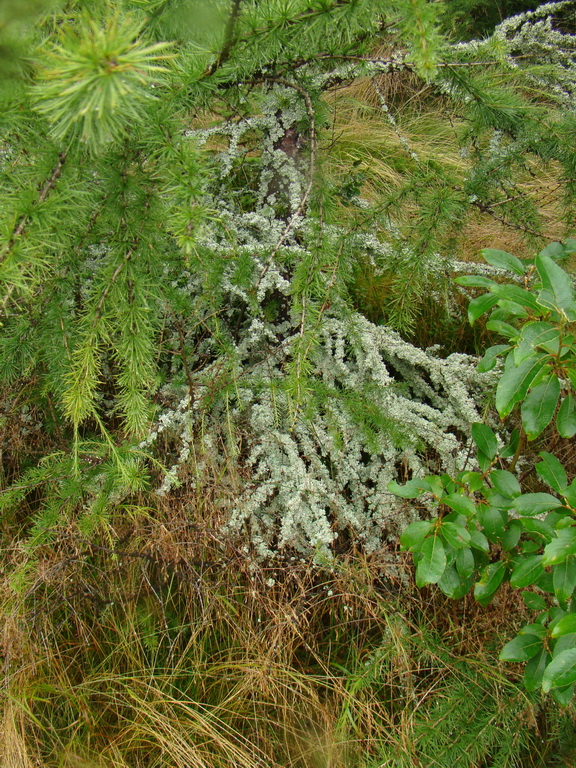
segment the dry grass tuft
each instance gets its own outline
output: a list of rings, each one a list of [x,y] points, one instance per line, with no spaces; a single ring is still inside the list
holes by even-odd
[[[0,750],[0,765],[4,768],[36,768],[39,764],[32,754],[30,740],[26,733],[27,717],[21,708],[8,698],[4,702],[1,733]]]
[[[208,521],[209,506],[197,489],[145,511],[114,522],[116,537],[87,542],[72,534],[40,553],[21,593],[3,583],[4,649],[21,648],[4,662],[7,671],[2,740],[6,766],[150,768],[362,768],[424,765],[434,747],[429,725],[437,707],[471,687],[493,722],[474,761],[460,763],[465,768],[478,768],[521,708],[527,724],[513,754],[531,768],[525,745],[535,744],[543,723],[553,733],[545,707],[526,695],[495,658],[499,643],[507,639],[524,616],[513,592],[503,591],[489,609],[481,609],[469,598],[454,604],[434,589],[417,591],[411,582],[409,561],[390,548],[370,556],[351,554],[324,568],[301,561],[296,555],[258,566],[231,544],[223,542]]]

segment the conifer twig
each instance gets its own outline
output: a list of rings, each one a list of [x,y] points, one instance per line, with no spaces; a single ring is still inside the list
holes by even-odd
[[[216,61],[203,73],[203,77],[212,75],[226,62],[230,55],[231,48],[238,43],[246,43],[259,36],[268,34],[274,30],[273,26],[266,25],[255,29],[233,40],[233,33],[239,13],[239,7],[242,0],[234,0],[234,5],[230,16],[228,20],[227,28],[225,34],[225,42],[222,50]],[[334,0],[331,7],[311,8],[296,14],[290,19],[284,20],[284,28],[292,27],[300,23],[312,20],[325,13],[330,13],[348,5],[352,5],[357,0]],[[226,38],[230,27],[230,43],[226,51]]]
[[[41,187],[37,203],[40,204],[44,202],[51,191],[55,188],[57,180],[60,178],[61,172],[67,156],[65,152],[61,152],[58,157],[58,161],[51,174],[42,187]],[[0,263],[3,261],[14,246],[17,238],[24,232],[29,219],[29,215],[23,215],[18,222],[13,231],[9,241],[0,259]]]
[[[480,201],[475,201],[471,204],[482,212],[485,213],[508,228],[514,229],[539,238],[546,237],[543,233],[537,231],[518,223],[509,221],[503,217],[495,213],[492,209],[492,204],[483,203]],[[509,201],[501,201],[505,203]]]
[[[193,401],[194,384],[185,349],[185,336],[180,322],[174,311],[170,305],[168,305],[168,309],[172,317],[179,337],[180,355],[184,369],[188,386],[191,401],[190,405],[192,405]]]
[[[50,193],[55,187],[57,182],[61,175],[62,168],[66,160],[67,156],[67,152],[61,152],[58,157],[58,161],[51,174],[42,187],[41,187],[37,203],[40,204],[44,202]],[[0,255],[0,265],[6,258],[15,245],[17,238],[23,234],[29,221],[29,215],[22,215],[12,233],[11,237],[4,250]],[[7,304],[16,286],[13,282],[3,297],[0,312],[4,313]]]
[[[102,308],[109,292],[116,281],[120,273],[124,267],[131,258],[135,251],[139,243],[139,237],[136,235],[129,249],[124,256],[123,260],[116,268],[109,282],[103,291],[95,311],[92,323],[93,330],[99,322],[102,312]]]
[[[242,0],[233,0],[232,7],[227,23],[224,36],[224,44],[218,57],[208,69],[207,74],[211,75],[227,61],[230,56],[231,51],[236,41],[234,37],[234,32],[239,13]]]

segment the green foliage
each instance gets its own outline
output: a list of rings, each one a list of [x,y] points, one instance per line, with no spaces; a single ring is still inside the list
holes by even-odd
[[[5,0],[0,7],[0,88],[5,95],[14,89],[22,86],[22,79],[29,75],[32,65],[30,54],[30,48],[33,43],[33,36],[30,28],[41,20],[43,15],[56,7],[57,2],[50,0]]]
[[[444,27],[456,33],[464,39],[469,39],[475,37],[482,37],[491,32],[497,24],[510,17],[523,12],[534,9],[539,3],[535,0],[494,0],[488,4],[482,0],[452,0],[444,5],[442,17],[442,23]]]
[[[501,30],[490,40],[467,46],[439,30],[454,27],[440,4],[423,0],[81,0],[18,3],[12,0],[0,10],[0,322],[2,530],[7,544],[2,579],[10,701],[4,716],[16,743],[29,742],[22,722],[46,739],[38,764],[71,764],[86,758],[118,765],[237,766],[311,764],[311,749],[296,758],[286,742],[307,742],[302,722],[278,728],[292,714],[345,739],[360,765],[368,742],[408,765],[430,761],[509,764],[527,754],[533,738],[526,728],[518,745],[513,727],[529,702],[512,682],[505,701],[495,690],[492,668],[451,667],[450,651],[436,664],[440,640],[413,642],[414,615],[396,623],[398,608],[381,608],[385,569],[369,572],[369,585],[340,585],[363,605],[352,622],[348,602],[330,615],[315,570],[294,571],[286,602],[267,600],[277,577],[264,581],[252,556],[311,543],[319,560],[337,552],[378,546],[398,522],[385,485],[406,470],[454,466],[483,396],[460,355],[446,362],[367,322],[353,295],[359,264],[366,264],[391,287],[378,318],[410,331],[426,299],[450,304],[447,282],[457,237],[476,215],[491,218],[526,241],[539,242],[548,223],[542,209],[550,196],[558,203],[554,228],[570,231],[576,192],[574,150],[572,36],[544,22],[561,62],[550,65],[537,46],[517,57],[517,38]],[[557,260],[571,248],[555,246],[530,263],[493,251],[486,258],[521,279],[505,287],[490,275],[463,284],[488,291],[469,307],[472,320],[492,308],[491,329],[507,341],[490,349],[480,366],[488,372],[506,358],[496,400],[503,417],[520,407],[525,432],[509,435],[505,446],[487,425],[472,426],[477,465],[461,473],[431,475],[390,488],[406,498],[425,498],[440,511],[435,519],[413,522],[401,541],[417,558],[416,579],[454,598],[471,591],[484,606],[507,581],[539,615],[503,653],[505,658],[526,660],[526,686],[568,701],[574,681],[575,489],[563,464],[545,451],[536,471],[552,492],[524,488],[514,473],[524,445],[554,422],[561,436],[576,434],[572,285]],[[339,144],[342,91],[363,104],[350,149]],[[205,531],[213,550],[185,549]],[[248,570],[241,588],[228,584],[240,563]],[[432,104],[440,130],[417,119]],[[414,722],[397,738],[397,722],[414,709]],[[451,732],[469,726],[468,741],[454,746]],[[167,520],[160,497],[176,486]],[[541,29],[541,16],[525,16],[526,30]],[[454,12],[457,22],[472,4],[461,1]],[[353,713],[369,737],[352,732]],[[360,130],[370,116],[370,143]]]
[[[562,437],[573,437],[571,414],[576,378],[575,330],[576,312],[572,278],[557,262],[573,252],[575,242],[550,244],[531,261],[489,248],[482,253],[489,264],[521,278],[522,285],[473,276],[455,279],[460,284],[490,289],[470,303],[470,322],[492,308],[487,326],[507,339],[507,345],[493,345],[479,362],[479,369],[494,368],[500,355],[506,359],[496,388],[496,409],[505,419],[520,404],[521,432],[513,431],[509,444],[502,444],[493,429],[479,422],[471,426],[477,464],[454,475],[428,476],[403,485],[389,484],[390,491],[409,499],[430,495],[439,514],[432,520],[411,523],[399,539],[403,549],[414,553],[417,586],[434,583],[449,597],[460,598],[473,588],[475,598],[482,606],[490,603],[505,580],[515,589],[530,587],[535,591],[523,592],[526,605],[539,611],[533,623],[526,625],[501,651],[500,660],[527,663],[524,680],[528,691],[540,687],[565,705],[570,700],[576,680],[575,620],[576,556],[576,478],[569,483],[567,470],[553,454],[543,451],[534,470],[553,492],[526,492],[514,472],[526,437],[533,441],[549,426],[556,414],[556,428]]]
[[[529,441],[537,438],[556,416],[556,428],[562,437],[572,437],[576,432],[576,422],[574,418],[574,388],[576,384],[576,338],[573,331],[576,318],[576,303],[572,278],[556,261],[570,256],[576,248],[576,241],[569,239],[565,245],[554,243],[548,246],[533,260],[521,260],[507,253],[485,248],[483,255],[487,262],[497,268],[509,270],[523,280],[523,287],[516,284],[502,284],[484,277],[469,276],[455,279],[458,284],[488,288],[488,292],[470,302],[469,317],[472,322],[492,308],[486,327],[507,339],[507,345],[494,345],[487,350],[479,365],[479,370],[485,371],[495,368],[499,356],[506,360],[496,391],[496,407],[501,418],[507,417],[518,404],[522,402],[521,413],[523,426]]]
[[[411,57],[419,71],[427,78],[433,78],[437,71],[437,60],[444,41],[438,32],[439,6],[422,0],[396,0],[393,19],[403,37],[410,45]]]
[[[528,162],[569,167],[573,143],[570,116],[536,104],[519,68],[510,86],[503,87],[501,75],[509,69],[496,45],[478,49],[454,46],[439,33],[440,6],[423,0],[369,0],[278,3],[118,0],[111,2],[29,5],[40,13],[27,28],[26,57],[30,65],[17,90],[2,91],[2,218],[0,222],[0,311],[3,327],[1,370],[5,381],[35,381],[36,392],[49,393],[58,413],[74,427],[92,428],[99,418],[110,426],[117,417],[128,435],[143,436],[155,410],[151,401],[160,383],[172,377],[165,355],[175,355],[183,362],[177,374],[191,382],[191,369],[204,370],[217,356],[231,356],[253,320],[264,321],[271,334],[285,321],[281,337],[298,336],[286,367],[296,399],[307,392],[311,361],[330,305],[350,308],[350,289],[360,252],[392,277],[392,289],[384,316],[398,328],[412,328],[431,279],[441,284],[447,261],[437,255],[472,209],[494,210],[513,228],[525,221],[530,203],[521,188]],[[382,103],[381,117],[392,124],[401,189],[384,188],[373,205],[362,201],[364,170],[347,161],[339,196],[323,170],[334,130],[330,89],[336,84],[358,82],[369,75]],[[456,118],[454,144],[470,157],[470,162],[441,161],[434,152],[413,150],[380,88],[378,78],[406,73],[447,103]],[[284,116],[277,126],[257,120],[273,93]],[[222,288],[233,264],[243,273],[242,297]],[[270,269],[285,283],[282,312],[274,288],[260,288]],[[222,147],[197,149],[210,138],[228,144],[229,164],[219,164]],[[372,56],[376,42],[398,51],[390,60]],[[24,337],[25,360],[18,373],[14,350]],[[206,332],[215,343],[193,362],[187,360],[206,343]],[[573,410],[569,399],[560,419],[570,425]],[[11,26],[17,7],[6,5]],[[222,368],[242,367],[237,357]],[[380,158],[390,155],[386,147],[377,146]],[[361,162],[370,167],[372,148]]]
[[[158,88],[160,75],[168,70],[156,62],[167,58],[166,49],[170,47],[168,43],[145,45],[139,40],[144,24],[128,16],[108,15],[101,19],[86,15],[81,17],[73,30],[64,28],[59,43],[53,43],[47,50],[36,89],[38,108],[50,121],[54,137],[60,140],[73,138],[74,132],[94,150],[102,148],[107,142],[116,141],[124,136],[127,127],[142,122],[148,115],[144,102],[158,98],[150,88]]]

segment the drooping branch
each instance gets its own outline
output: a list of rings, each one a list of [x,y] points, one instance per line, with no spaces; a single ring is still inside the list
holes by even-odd
[[[225,63],[229,59],[231,51],[236,41],[234,36],[237,21],[239,16],[242,0],[233,0],[232,7],[227,23],[224,36],[224,44],[218,57],[208,69],[207,74],[211,75]]]
[[[234,37],[234,32],[239,14],[239,8],[242,0],[233,0],[233,6],[227,24],[223,47],[217,59],[204,73],[205,77],[213,75],[229,58],[233,47],[238,44],[250,42],[259,37],[272,33],[276,27],[272,26],[264,26],[254,29],[242,36]],[[283,25],[285,29],[308,21],[312,21],[323,14],[332,12],[348,5],[353,5],[357,0],[336,0],[329,8],[312,8],[295,15],[290,19],[284,21]]]
[[[40,188],[37,205],[41,205],[55,187],[61,175],[62,169],[66,161],[67,156],[66,152],[61,152],[58,157],[58,161],[49,177]],[[4,262],[14,247],[18,238],[24,233],[30,221],[30,215],[22,215],[14,228],[10,238],[6,246],[0,254],[0,265]],[[16,286],[12,282],[3,298],[0,308],[0,312],[3,313]]]
[[[54,188],[59,178],[67,156],[65,152],[61,152],[58,157],[58,161],[50,176],[40,188],[37,204],[39,205],[43,203]],[[13,231],[11,236],[4,250],[0,255],[0,263],[5,259],[14,246],[17,238],[23,234],[29,221],[29,216],[23,215],[19,220]]]

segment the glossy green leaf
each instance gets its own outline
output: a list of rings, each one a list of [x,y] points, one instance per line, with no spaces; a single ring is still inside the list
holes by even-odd
[[[553,454],[546,452],[539,452],[542,461],[535,465],[536,472],[552,489],[559,493],[567,486],[567,475],[561,463]]]
[[[521,551],[522,555],[535,554],[539,550],[541,546],[540,542],[536,541],[532,538],[526,539],[521,543]],[[527,519],[528,523],[532,523],[534,521]]]
[[[549,511],[544,519],[554,529],[558,529],[564,527],[568,527],[573,521],[566,508],[565,507]]]
[[[513,366],[503,373],[497,386],[496,395],[496,407],[501,418],[508,415],[516,404],[524,399],[531,385],[547,366],[548,356],[539,353],[526,360],[518,366]]]
[[[569,684],[571,685],[556,688],[552,688],[550,692],[552,697],[559,703],[563,706],[568,706],[571,702],[574,694],[575,686],[574,684]]]
[[[414,521],[408,525],[400,537],[401,548],[405,550],[409,550],[413,552],[419,550],[426,536],[430,533],[434,526],[434,521]]]
[[[405,498],[417,498],[423,491],[430,490],[430,485],[421,479],[413,479],[402,485],[401,485],[394,480],[389,483],[387,487],[390,492],[398,496]]]
[[[452,494],[459,490],[459,486],[458,485],[451,476],[446,473],[439,476],[443,486],[447,494]]]
[[[533,634],[519,634],[511,641],[506,644],[502,649],[499,655],[500,661],[519,662],[524,662],[534,657],[543,647],[543,638]]]
[[[521,336],[517,345],[514,351],[514,361],[517,366],[526,359],[535,354],[536,349],[539,345],[548,343],[553,340],[559,341],[559,332],[557,327],[547,322],[541,321],[535,321],[524,324],[521,330]]]
[[[462,577],[460,585],[455,589],[452,595],[452,599],[458,600],[468,594],[472,588],[474,583],[474,578],[471,576],[467,578]]]
[[[523,517],[521,520],[521,524],[525,531],[535,533],[542,537],[547,542],[553,539],[556,536],[554,527],[546,521],[537,518]],[[535,548],[539,548],[541,546],[541,542],[532,542],[532,544]],[[525,546],[529,543],[525,542]]]
[[[444,572],[447,563],[445,550],[442,542],[439,536],[435,535],[426,539],[423,544],[420,551],[422,556],[417,566],[416,575],[416,583],[419,588],[426,584],[438,582]]]
[[[544,566],[552,565],[556,565],[562,562],[569,556],[576,554],[576,528],[572,527],[558,530],[556,538],[547,544],[544,550],[542,562]]]
[[[465,472],[461,472],[456,478],[463,484],[467,484],[469,488],[470,492],[474,493],[480,489],[483,485],[484,481],[482,474],[480,472],[470,471]]]
[[[558,622],[566,615],[566,611],[562,608],[555,605],[551,607],[550,612],[550,619],[548,628],[550,632]]]
[[[536,297],[529,291],[517,285],[508,283],[506,284],[495,284],[491,289],[491,293],[498,296],[501,299],[512,302],[521,307],[527,307],[534,312],[538,313],[540,309],[537,303]]]
[[[488,348],[483,356],[477,364],[477,370],[480,372],[486,372],[492,370],[496,364],[499,356],[510,349],[509,345],[500,344],[502,345],[495,345]]]
[[[520,433],[518,429],[514,429],[511,434],[509,443],[500,453],[501,458],[510,458],[514,456],[517,450],[519,443],[520,437]]]
[[[505,529],[505,520],[501,511],[495,507],[488,505],[480,505],[478,508],[477,517],[478,521],[482,527],[485,535],[492,540],[500,540],[504,533]]]
[[[473,573],[475,569],[475,562],[473,553],[470,548],[463,548],[457,551],[455,564],[458,572],[463,579],[469,578]]]
[[[447,566],[438,582],[438,586],[441,591],[449,597],[453,598],[454,593],[456,592],[461,583],[460,577],[453,566]]]
[[[573,554],[566,557],[563,561],[554,566],[553,571],[553,581],[554,591],[558,601],[562,603],[568,601],[571,597],[576,587],[576,558]]]
[[[505,337],[511,339],[518,336],[519,332],[515,327],[503,321],[492,319],[494,320],[489,320],[486,324],[487,329],[496,332]]]
[[[504,550],[510,550],[517,546],[523,529],[522,524],[519,520],[511,520],[509,523],[507,528],[501,538],[500,542]]]
[[[566,686],[570,685],[576,681],[576,648],[572,648],[564,651],[556,656],[547,666],[542,679],[542,688],[544,692],[548,692],[553,688]]]
[[[515,476],[511,473],[505,470],[493,470],[490,474],[490,479],[498,492],[504,496],[510,498],[515,498],[521,494],[521,489],[520,484]]]
[[[514,301],[508,300],[501,297],[498,302],[498,306],[505,310],[508,314],[512,315],[517,318],[526,319],[529,317],[529,311],[522,305]],[[542,308],[539,308],[539,311],[542,312]]]
[[[546,517],[546,522],[550,524],[554,531],[558,531],[564,528],[570,528],[574,522],[574,517],[569,513],[567,509],[563,508],[562,509],[550,511]],[[566,494],[568,489],[564,489],[563,494],[564,496]]]
[[[572,508],[576,510],[576,478],[572,483],[563,490],[561,494]]]
[[[533,592],[527,591],[522,591],[522,597],[526,607],[532,610],[537,610],[541,611],[547,609],[547,604],[545,598],[541,595]]]
[[[516,256],[501,250],[486,248],[487,249],[482,249],[481,254],[486,261],[492,266],[512,272],[517,275],[522,276],[524,275],[526,267]]]
[[[531,390],[527,395],[521,407],[521,414],[523,425],[529,440],[535,439],[550,423],[554,415],[560,394],[560,383],[555,375],[550,375]]]
[[[551,572],[544,571],[544,572],[536,584],[539,589],[548,594],[552,595],[554,594],[552,574]]]
[[[466,516],[462,514],[455,511],[453,511],[448,514],[442,517],[442,522],[445,523],[449,522],[454,524],[460,527],[466,528],[468,524],[468,520]]]
[[[491,563],[484,568],[481,573],[480,578],[476,583],[474,589],[474,598],[483,606],[487,605],[491,600],[502,581],[506,572],[506,566],[504,562],[500,561],[499,562]]]
[[[471,428],[472,437],[477,447],[487,458],[492,459],[497,455],[498,449],[498,442],[496,437],[492,430],[487,425],[480,423],[474,423]]]
[[[476,298],[471,301],[468,306],[468,319],[471,325],[482,315],[486,312],[498,302],[498,297],[491,293],[487,293]]]
[[[454,279],[454,283],[467,287],[472,287],[485,288],[489,290],[495,285],[498,284],[493,280],[481,275],[462,275]]]
[[[574,302],[572,279],[561,267],[548,256],[541,253],[535,259],[536,268],[541,279],[545,290],[553,293],[558,306],[565,310],[571,309]]]
[[[572,394],[568,394],[564,399],[557,414],[556,425],[559,435],[564,438],[572,438],[576,433],[576,408],[574,398]]]
[[[518,634],[521,635],[531,634],[536,635],[542,639],[548,634],[548,630],[540,623],[535,622],[524,626],[519,630]]]
[[[546,493],[531,493],[521,495],[514,500],[514,507],[519,514],[530,516],[540,514],[549,510],[558,508],[563,506],[563,502],[550,494]]]
[[[471,579],[467,578],[462,578],[453,566],[448,566],[445,570],[441,578],[438,583],[438,586],[442,592],[452,599],[459,599],[467,593],[471,587],[472,583]]]
[[[476,510],[476,506],[473,500],[470,498],[461,494],[455,493],[442,498],[442,503],[445,504],[457,512],[466,516],[474,515]]]
[[[514,569],[510,578],[510,584],[515,588],[522,588],[534,584],[539,578],[543,572],[542,559],[542,555],[536,555],[522,560]]]
[[[441,477],[434,475],[427,475],[424,479],[431,493],[438,498],[445,496],[444,495],[444,486]]]
[[[477,530],[473,530],[475,531],[470,531],[471,537],[471,546],[476,549],[481,550],[479,551],[489,552],[490,546],[488,540],[484,534]]]
[[[545,248],[541,250],[539,255],[547,256],[555,260],[564,255],[566,251],[565,252],[565,247],[562,243],[558,242],[550,242]]]
[[[558,322],[562,319],[563,311],[558,305],[556,298],[553,293],[544,289],[539,292],[537,299],[539,306],[550,314],[553,320]]]
[[[501,510],[507,511],[513,508],[515,499],[508,496],[504,496],[494,488],[485,487],[482,492],[488,504],[496,507]]]
[[[493,463],[491,459],[482,452],[483,451],[477,450],[477,462],[480,469],[482,473],[487,473],[490,469]]]
[[[552,630],[551,635],[554,639],[569,633],[576,633],[576,613],[569,613],[559,620]]]
[[[456,525],[450,522],[442,522],[440,529],[440,533],[448,545],[451,546],[455,549],[460,549],[469,546],[471,540],[469,531],[464,527]]]
[[[535,691],[541,684],[544,672],[551,658],[549,653],[545,647],[541,647],[536,655],[531,658],[526,665],[524,675],[524,685],[527,691]]]
[[[576,633],[571,632],[561,635],[559,638],[555,639],[554,646],[552,652],[552,657],[554,658],[561,653],[572,648],[576,647]],[[563,616],[556,616],[554,622],[549,624],[548,630],[552,632],[564,617],[565,613]]]

